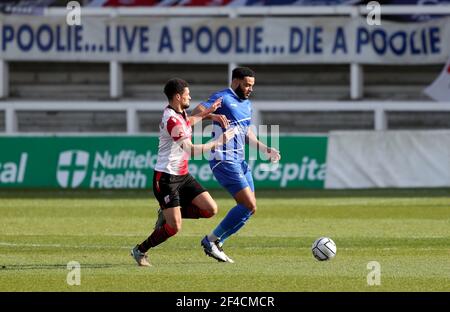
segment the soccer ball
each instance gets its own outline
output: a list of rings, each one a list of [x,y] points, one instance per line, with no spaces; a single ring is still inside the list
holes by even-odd
[[[328,260],[334,258],[336,254],[336,245],[333,240],[327,237],[323,237],[319,238],[313,243],[312,248],[312,252],[314,256],[317,260],[322,261]]]

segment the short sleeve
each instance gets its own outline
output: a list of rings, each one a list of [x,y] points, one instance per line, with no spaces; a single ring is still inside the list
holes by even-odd
[[[185,132],[184,132],[182,124],[178,119],[174,117],[170,117],[167,122],[167,130],[169,134],[173,139],[175,141],[186,138],[187,137]]]
[[[211,95],[208,100],[201,103],[205,108],[210,108],[215,101],[220,97],[220,94],[218,93],[214,93],[216,94]]]

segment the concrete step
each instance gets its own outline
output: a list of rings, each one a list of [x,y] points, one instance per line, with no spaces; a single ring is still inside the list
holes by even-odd
[[[62,112],[54,111],[19,111],[17,114],[19,132],[126,132],[126,116],[125,112],[101,111],[102,112],[84,111],[66,111]]]

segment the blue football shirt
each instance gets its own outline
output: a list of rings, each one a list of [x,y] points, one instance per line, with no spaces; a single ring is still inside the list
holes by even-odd
[[[245,158],[245,139],[251,123],[252,110],[251,103],[248,99],[244,100],[240,99],[230,87],[212,94],[208,100],[202,104],[205,108],[209,108],[218,98],[222,97],[222,102],[221,107],[216,110],[214,114],[225,115],[230,123],[230,127],[236,128],[236,136],[226,144],[211,152],[211,160],[216,160],[220,161],[224,160],[235,161],[243,161]],[[223,133],[224,129],[222,129],[219,123],[214,122],[212,135],[214,139]]]

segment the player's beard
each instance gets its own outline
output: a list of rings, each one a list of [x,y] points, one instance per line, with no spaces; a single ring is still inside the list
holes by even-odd
[[[182,103],[182,109],[186,109],[190,107],[190,103],[189,102],[187,103]]]
[[[234,90],[234,91],[238,97],[242,100],[246,100],[248,98],[245,95],[244,91],[243,90],[240,85]]]

